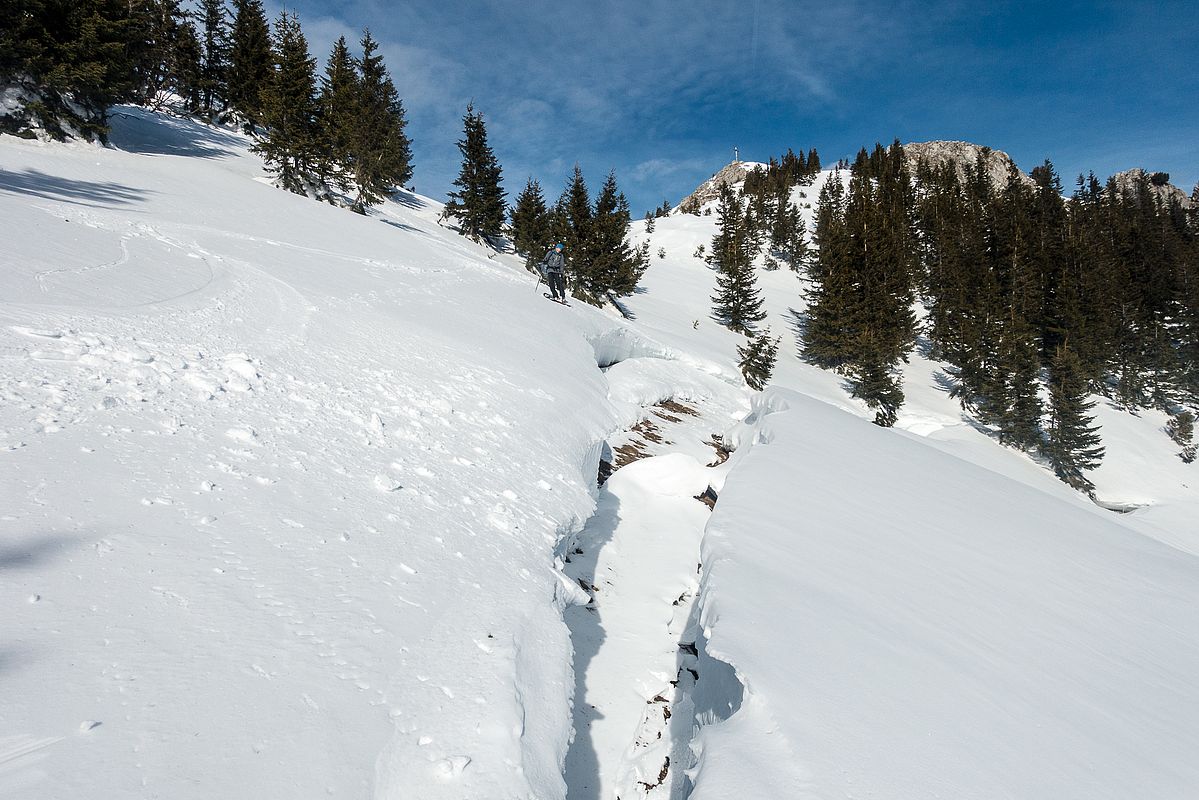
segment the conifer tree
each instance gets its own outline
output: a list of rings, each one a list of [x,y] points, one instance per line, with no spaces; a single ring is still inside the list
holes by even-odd
[[[361,91],[356,67],[344,37],[339,37],[327,59],[318,99],[319,117],[319,132],[322,142],[322,157],[318,166],[322,181],[342,192],[349,191],[353,185],[354,138],[359,116],[358,104]]]
[[[262,155],[269,170],[275,173],[280,187],[289,191],[316,197],[318,192],[312,181],[321,147],[318,136],[315,76],[315,59],[311,57],[297,17],[282,11],[275,27],[275,68],[264,88],[259,119],[266,129],[264,137],[252,148]]]
[[[718,207],[718,234],[713,238],[711,262],[717,270],[716,293],[712,298],[714,305],[714,316],[732,331],[752,336],[756,324],[765,318],[762,299],[758,291],[752,259],[752,244],[750,234],[746,227],[741,201],[727,184],[721,188]]]
[[[763,389],[770,379],[776,363],[778,347],[782,337],[771,339],[769,326],[763,330],[752,335],[746,345],[737,347],[739,367],[748,385],[757,392]]]
[[[552,223],[539,182],[530,177],[525,188],[518,196],[511,213],[511,225],[515,250],[526,257],[526,267],[531,268],[546,252],[552,244],[553,233],[551,227]]]
[[[626,242],[631,216],[627,200],[619,190],[614,172],[610,172],[596,198],[585,249],[590,260],[579,274],[581,289],[594,300],[601,301],[605,298],[624,297],[632,294],[648,264],[647,249],[635,250]]]
[[[808,173],[813,176],[817,174],[821,171],[821,162],[818,154],[815,148],[811,148],[808,152],[806,163]]]
[[[350,207],[358,213],[365,213],[366,209],[381,202],[386,195],[403,186],[412,177],[411,144],[405,132],[406,122],[403,106],[378,49],[378,43],[365,30],[361,43],[363,54],[358,63],[358,96],[355,105],[356,116],[351,135],[348,162],[357,191]]]
[[[261,0],[232,0],[235,11],[229,55],[229,75],[228,98],[230,106],[242,115],[250,127],[257,125],[262,114],[263,92],[272,75],[272,61],[270,31]]]
[[[501,234],[506,213],[505,193],[501,186],[502,170],[488,141],[482,112],[476,112],[472,103],[463,118],[464,136],[457,144],[462,157],[460,173],[454,184],[459,190],[449,192],[450,201],[445,205],[445,215],[457,217],[462,233],[476,241],[493,240]]]
[[[592,208],[588,189],[580,166],[576,164],[565,188],[557,203],[558,214],[555,214],[554,238],[566,245],[566,255],[570,268],[570,274],[577,275],[586,271],[593,255],[589,249],[590,234],[592,219]]]
[[[1179,454],[1184,463],[1192,463],[1196,457],[1196,446],[1193,439],[1194,433],[1194,415],[1189,411],[1184,410],[1172,415],[1167,423],[1166,430],[1171,439],[1181,447]]]
[[[107,133],[107,109],[114,103],[137,98],[137,78],[145,45],[146,9],[118,0],[89,0],[80,3],[61,0],[9,0],[0,10],[0,79],[19,84],[32,99],[17,106],[0,107],[0,130],[29,136],[35,126],[58,140],[75,135],[103,139]]]
[[[1089,493],[1095,485],[1082,474],[1098,465],[1104,453],[1093,417],[1086,414],[1095,404],[1087,398],[1088,390],[1081,363],[1065,343],[1057,348],[1052,362],[1049,386],[1049,417],[1043,451],[1059,477],[1073,487]]]
[[[228,105],[228,93],[230,42],[228,15],[224,0],[201,0],[200,4],[202,57],[199,84],[201,112],[213,118],[223,112]]]
[[[854,343],[858,333],[853,324],[857,303],[851,257],[851,243],[845,223],[845,189],[839,170],[822,187],[817,207],[815,241],[818,246],[817,256],[809,267],[813,285],[809,300],[801,340],[802,355],[809,362],[826,369],[840,369],[851,361]]]
[[[135,100],[144,105],[160,108],[167,100],[167,94],[177,89],[176,83],[184,71],[191,71],[191,66],[178,64],[180,55],[191,58],[187,52],[190,42],[180,47],[180,40],[185,22],[185,15],[178,0],[154,0],[131,7],[137,38],[134,64]]]
[[[174,43],[172,87],[188,112],[193,113],[200,111],[202,104],[202,45],[193,23],[190,19],[184,19],[177,30]]]

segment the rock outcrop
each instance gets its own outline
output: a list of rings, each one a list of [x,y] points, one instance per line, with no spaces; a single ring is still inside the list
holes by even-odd
[[[681,212],[690,213],[697,211],[705,204],[718,198],[721,188],[726,185],[735,185],[743,182],[748,174],[756,168],[765,168],[767,165],[754,162],[734,161],[726,166],[701,185],[691,194],[679,202],[678,208]]]
[[[1135,168],[1115,174],[1113,178],[1118,188],[1123,192],[1129,192],[1140,179],[1147,179],[1150,190],[1163,205],[1175,199],[1183,209],[1188,209],[1193,205],[1193,201],[1183,190],[1169,182],[1169,175],[1165,173],[1151,173],[1141,168]]]
[[[974,166],[981,155],[986,168],[986,173],[994,187],[1001,188],[1007,183],[1009,171],[1015,164],[1007,153],[971,143],[958,141],[931,141],[905,144],[903,148],[909,162],[909,168],[914,172],[917,164],[922,160],[937,169],[948,163],[954,164],[960,178],[964,178],[966,165]],[[1024,172],[1017,169],[1022,180],[1031,186],[1033,182]]]

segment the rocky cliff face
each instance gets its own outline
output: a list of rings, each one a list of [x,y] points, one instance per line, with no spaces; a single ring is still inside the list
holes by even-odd
[[[1128,191],[1142,178],[1148,178],[1150,191],[1154,193],[1159,201],[1164,204],[1175,199],[1183,209],[1189,209],[1193,204],[1192,199],[1180,188],[1170,183],[1168,174],[1162,173],[1152,173],[1140,168],[1135,168],[1115,174],[1113,178],[1121,191]]]
[[[733,185],[743,182],[748,174],[756,168],[767,166],[756,162],[735,161],[727,165],[708,180],[702,184],[691,194],[679,202],[678,207],[681,211],[688,212],[697,210],[705,204],[716,199],[719,195],[720,189],[726,185]]]
[[[1010,169],[1015,165],[1012,160],[1005,152],[962,141],[931,141],[902,145],[909,162],[909,168],[914,172],[918,162],[925,161],[936,169],[949,162],[955,165],[960,179],[964,177],[966,165],[974,165],[982,155],[987,174],[993,186],[1000,188],[1006,185]],[[1017,170],[1023,181],[1031,185],[1032,181],[1024,172]]]

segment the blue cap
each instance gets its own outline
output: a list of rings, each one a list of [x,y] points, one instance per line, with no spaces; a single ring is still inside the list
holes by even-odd
[[[558,243],[555,245],[555,249],[564,249],[564,244],[562,243]]]

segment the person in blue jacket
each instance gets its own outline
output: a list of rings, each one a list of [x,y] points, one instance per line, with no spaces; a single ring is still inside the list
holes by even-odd
[[[550,289],[551,299],[561,302],[565,302],[565,267],[564,244],[558,242],[544,257],[540,263],[541,271]]]

